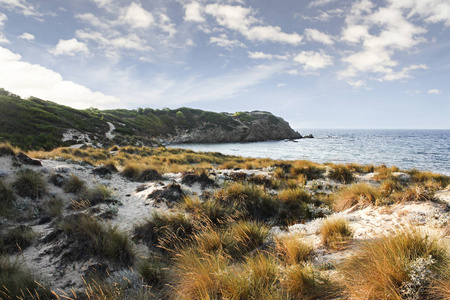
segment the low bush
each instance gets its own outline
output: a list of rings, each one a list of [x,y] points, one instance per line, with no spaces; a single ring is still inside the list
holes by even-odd
[[[341,249],[345,247],[350,243],[352,239],[353,233],[347,220],[343,218],[333,217],[327,217],[323,222],[319,230],[320,231],[322,244],[328,248],[333,249]]]
[[[436,281],[443,280],[450,267],[448,250],[440,243],[438,239],[416,229],[412,228],[406,228],[389,235],[383,235],[376,239],[365,241],[355,255],[345,261],[340,270],[344,278],[343,282],[351,298],[363,299],[443,299],[449,292],[435,290],[432,298],[430,294],[430,289]]]
[[[121,173],[122,176],[129,179],[130,180],[140,182],[161,180],[162,178],[161,174],[159,172],[152,168],[144,167],[144,166],[133,163],[131,164],[127,164]]]
[[[429,181],[434,181],[439,183],[440,187],[441,188],[445,188],[450,182],[450,176],[443,175],[425,171],[420,171],[416,169],[414,169],[408,172],[411,176],[411,178],[412,182],[417,183],[425,183]]]
[[[17,177],[13,183],[13,187],[17,194],[23,197],[27,197],[33,199],[42,197],[45,192],[47,187],[47,183],[42,174],[35,171],[31,169],[26,168],[20,170],[17,175]]]

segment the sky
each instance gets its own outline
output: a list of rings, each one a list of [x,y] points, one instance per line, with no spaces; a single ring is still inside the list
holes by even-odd
[[[282,117],[302,133],[303,128],[367,128],[450,129],[450,0],[394,0],[378,1],[314,0],[310,1],[294,0],[89,0],[0,0],[0,87],[26,98],[32,96],[77,108],[95,107],[100,109],[149,107],[154,109],[187,107],[222,112],[264,110]]]

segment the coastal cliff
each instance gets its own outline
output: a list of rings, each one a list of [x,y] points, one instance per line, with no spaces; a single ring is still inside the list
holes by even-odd
[[[115,145],[153,146],[174,143],[210,143],[233,142],[251,142],[303,138],[300,134],[292,129],[286,121],[268,112],[256,111],[251,112],[221,113],[183,107],[176,109],[159,109],[141,108],[130,110],[125,109],[101,110],[94,108],[79,110],[36,98],[23,99],[0,88],[0,141],[8,141],[13,145],[25,149],[40,149],[49,150],[62,146],[81,146],[86,145],[100,148]]]

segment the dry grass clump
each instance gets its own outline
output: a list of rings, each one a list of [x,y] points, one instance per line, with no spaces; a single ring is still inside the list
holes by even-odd
[[[129,179],[130,180],[140,182],[161,180],[163,178],[162,177],[159,172],[152,168],[145,167],[145,165],[141,165],[134,163],[130,163],[125,166],[121,173],[122,176]]]
[[[402,191],[403,188],[401,184],[397,180],[390,178],[389,179],[382,181],[380,186],[379,189],[380,193],[382,197],[388,197],[394,193]]]
[[[311,200],[311,195],[305,190],[301,188],[296,188],[292,189],[286,189],[281,191],[278,195],[278,199],[280,200],[281,206],[277,220],[279,224],[284,225],[290,225],[307,218],[310,216],[307,205]]]
[[[14,148],[10,143],[6,142],[7,143],[0,143],[0,157],[5,156],[15,156],[15,152],[16,153]]]
[[[397,172],[400,170],[395,166],[390,167],[390,168],[383,164],[374,168],[374,180],[380,181],[389,179],[396,180],[396,177],[391,173],[395,172]]]
[[[114,262],[126,265],[131,263],[135,256],[133,244],[126,233],[121,231],[115,226],[105,224],[90,216],[81,214],[77,214],[68,217],[58,226],[72,239],[78,244],[82,251],[86,251],[91,252],[92,255],[107,259]]]
[[[33,240],[36,236],[36,234],[30,226],[20,225],[5,232],[0,235],[0,253],[7,253],[11,254],[12,253],[19,252],[30,246]]]
[[[275,238],[275,251],[280,259],[287,265],[294,265],[306,262],[313,252],[313,247],[306,243],[301,240],[301,235],[297,234],[295,235],[286,235]]]
[[[436,187],[432,185],[433,186],[427,186],[415,184],[402,191],[397,192],[392,194],[391,198],[396,202],[400,203],[407,202],[414,202],[431,201],[435,201],[435,196]]]
[[[299,176],[300,175],[304,175],[308,181],[311,180],[323,178],[323,175],[326,171],[324,167],[318,164],[312,162],[306,161],[295,161],[293,164],[292,168],[290,170],[290,175],[295,178]]]
[[[352,183],[355,179],[352,171],[347,165],[343,165],[342,164],[338,165],[331,165],[331,169],[330,169],[328,174],[328,178],[347,184]]]
[[[38,283],[36,282],[37,278],[17,260],[13,260],[5,256],[0,256],[0,299],[55,299],[51,292]]]
[[[336,195],[335,200],[333,204],[333,208],[337,211],[342,211],[350,208],[356,205],[361,206],[366,206],[374,204],[379,197],[379,193],[378,189],[368,184],[364,183],[357,183],[349,186],[343,187]]]
[[[323,220],[320,230],[322,244],[328,248],[335,250],[345,248],[351,242],[353,235],[349,222],[343,218],[333,217],[329,217]]]
[[[241,183],[232,183],[216,193],[216,197],[227,206],[231,206],[241,213],[242,216],[251,218],[255,220],[267,220],[276,216],[279,208],[279,202],[273,197],[254,185],[250,185]]]
[[[439,187],[441,188],[445,188],[450,182],[450,176],[443,175],[430,172],[426,172],[417,170],[418,169],[414,169],[408,172],[411,176],[411,178],[412,182],[417,183],[426,183],[432,181],[439,183]]]
[[[167,280],[169,275],[167,271],[168,267],[167,263],[163,257],[155,256],[147,257],[141,259],[137,264],[136,268],[144,283],[145,284],[154,288],[159,288],[159,289],[163,288],[164,284]]]
[[[31,169],[25,168],[18,171],[17,177],[13,183],[13,187],[17,194],[23,197],[27,197],[33,199],[42,197],[45,192],[47,187],[47,183],[42,174],[35,171]]]
[[[181,213],[173,214],[163,214],[155,211],[150,218],[145,220],[145,222],[134,227],[134,238],[140,240],[149,247],[155,248],[161,250],[166,253],[171,253],[187,243],[192,242],[193,236],[197,229],[197,225],[193,219]]]
[[[63,188],[63,190],[67,193],[77,193],[82,191],[86,188],[86,184],[85,181],[84,181],[74,174],[71,174],[69,178],[68,179],[64,181]]]
[[[5,216],[9,214],[11,212],[14,200],[15,200],[14,193],[14,192],[10,185],[3,180],[0,179],[0,216]]]
[[[233,242],[232,245],[227,245],[228,251],[233,257],[241,257],[246,254],[260,247],[265,241],[269,234],[269,228],[265,224],[257,222],[247,221],[239,221],[239,222],[232,224],[229,230],[229,234]]]
[[[343,264],[340,271],[344,278],[343,282],[348,292],[350,297],[360,299],[443,299],[449,293],[435,288],[432,293],[430,289],[436,281],[439,287],[439,281],[449,279],[443,278],[450,268],[449,251],[440,243],[438,239],[416,229],[412,228],[407,228],[390,235],[384,235],[379,238],[362,243],[360,250]]]

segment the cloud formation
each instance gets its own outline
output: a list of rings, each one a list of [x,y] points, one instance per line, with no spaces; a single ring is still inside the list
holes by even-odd
[[[328,66],[333,65],[333,57],[327,55],[321,51],[318,52],[314,51],[302,51],[302,52],[295,56],[293,60],[303,66],[304,71],[308,72],[313,71],[324,68]]]
[[[86,44],[82,42],[79,42],[77,39],[73,38],[69,40],[59,40],[59,41],[55,48],[50,51],[55,55],[65,55],[74,56],[80,54],[80,55],[84,55],[89,54],[89,50]]]
[[[6,48],[0,47],[0,64],[2,67],[2,72],[0,72],[0,80],[3,88],[23,97],[33,96],[77,108],[81,108],[96,107],[101,108],[108,107],[121,101],[117,98],[112,96],[108,96],[102,93],[93,91],[83,86],[70,81],[64,80],[60,74],[39,65],[27,63],[23,61],[20,55],[12,52]]]

